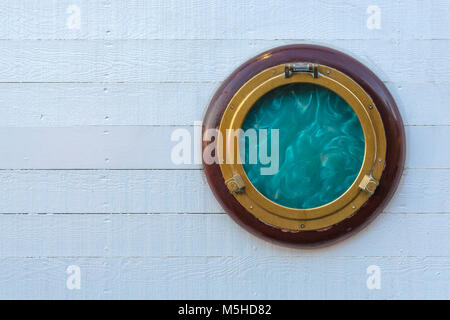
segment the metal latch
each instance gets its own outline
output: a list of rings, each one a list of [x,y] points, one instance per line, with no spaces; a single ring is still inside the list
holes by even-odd
[[[303,62],[299,63],[289,64],[285,65],[285,78],[287,78],[291,77],[293,73],[310,73],[313,77],[314,78],[318,78],[319,74],[318,65],[316,64],[306,62]]]
[[[241,176],[237,174],[235,174],[230,178],[225,181],[225,182],[230,192],[235,193],[242,193],[244,190],[245,185],[243,180]]]
[[[361,181],[359,185],[359,188],[364,191],[365,191],[371,195],[374,193],[379,183],[378,181],[371,176],[367,175],[365,175]]]

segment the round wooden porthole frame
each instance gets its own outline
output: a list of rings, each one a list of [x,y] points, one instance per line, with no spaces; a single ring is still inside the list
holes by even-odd
[[[249,103],[243,103],[245,99],[253,101],[269,90],[287,82],[316,82],[338,92],[352,106],[363,126],[366,143],[371,159],[363,163],[363,168],[351,188],[346,192],[348,201],[339,200],[329,204],[325,211],[336,210],[337,214],[330,215],[322,214],[325,210],[283,210],[284,214],[271,215],[264,212],[264,199],[248,197],[238,192],[230,192],[230,180],[239,169],[222,161],[225,151],[217,147],[216,161],[212,163],[203,163],[207,180],[217,199],[228,214],[237,222],[256,235],[286,245],[301,247],[313,247],[325,245],[347,237],[364,227],[381,212],[397,188],[403,169],[405,157],[405,137],[403,123],[394,100],[384,84],[369,69],[353,58],[336,50],[321,46],[304,44],[278,47],[263,53],[244,63],[226,79],[216,92],[206,112],[203,123],[203,134],[212,129],[223,131],[227,127],[241,125],[245,112],[236,120],[236,109],[248,107]],[[204,137],[202,147],[211,149],[211,145],[223,145],[223,141],[211,141]],[[359,98],[353,101],[352,94],[346,95],[345,86]],[[355,195],[359,187],[358,197],[349,197],[348,193],[352,190]],[[336,82],[343,84],[344,89],[336,88]],[[373,128],[376,139],[371,138],[370,133]],[[260,92],[255,95],[255,91],[256,86]],[[361,101],[359,108],[356,101]]]

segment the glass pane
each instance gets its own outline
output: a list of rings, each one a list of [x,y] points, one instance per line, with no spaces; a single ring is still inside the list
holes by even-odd
[[[364,156],[364,137],[361,125],[353,109],[338,95],[325,87],[306,83],[295,83],[276,88],[259,99],[250,110],[246,117],[242,128],[244,134],[240,134],[240,144],[243,166],[248,177],[253,184],[264,196],[280,205],[300,209],[307,209],[324,205],[338,198],[352,185],[360,170]],[[251,131],[256,128],[257,143],[251,143]],[[270,129],[278,129],[278,140],[275,132]],[[266,129],[267,139],[264,134],[260,129]]]

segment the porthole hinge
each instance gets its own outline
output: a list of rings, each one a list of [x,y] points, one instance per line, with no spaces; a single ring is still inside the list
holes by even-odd
[[[310,63],[304,62],[300,62],[302,63],[286,64],[285,67],[285,78],[288,78],[292,76],[292,74],[297,73],[307,73],[311,74],[314,78],[318,78],[319,76],[319,68],[317,64]]]
[[[371,195],[374,193],[379,183],[378,181],[371,176],[369,175],[365,175],[361,181],[359,185],[359,188],[364,191],[370,194]]]
[[[226,185],[230,192],[237,194],[237,193],[241,193],[244,191],[245,185],[243,180],[241,176],[237,174],[234,174],[233,176],[225,181]]]

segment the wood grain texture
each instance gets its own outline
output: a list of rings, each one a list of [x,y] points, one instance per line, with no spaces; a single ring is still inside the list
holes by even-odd
[[[84,298],[97,299],[249,299],[412,299],[428,298],[446,299],[450,297],[448,289],[450,271],[448,257],[366,257],[334,258],[308,257],[222,257],[181,257],[141,258],[126,257],[120,258],[97,257],[75,258],[9,258],[0,260],[0,287],[0,298],[13,298],[80,299]],[[66,270],[69,265],[78,265],[81,271],[81,290],[66,290]],[[381,271],[381,290],[367,290],[366,283],[368,277],[366,270],[369,265],[378,265]]]
[[[5,0],[0,3],[0,234],[0,298],[172,298],[273,298],[301,299],[322,298],[426,298],[449,298],[450,268],[449,240],[450,190],[449,111],[450,31],[448,19],[450,8],[447,0],[420,1],[398,0],[378,3],[344,0],[273,1],[165,0],[96,1],[80,0]],[[193,121],[202,119],[204,110],[217,86],[241,63],[262,51],[279,45],[300,42],[317,42],[349,53],[368,66],[384,81],[395,98],[407,128],[407,168],[397,194],[384,212],[364,231],[338,245],[314,251],[294,250],[275,246],[255,238],[234,224],[215,201],[198,166],[175,167],[169,162],[170,132],[180,126],[192,130]],[[377,264],[382,270],[382,290],[368,290],[366,267]],[[81,266],[82,290],[68,290],[66,268],[72,264]],[[374,4],[381,8],[381,30],[368,30],[366,7]],[[67,7],[74,4],[81,9],[81,29],[69,29]]]
[[[199,170],[0,170],[0,204],[0,213],[223,213],[207,185],[203,172]],[[450,189],[447,182],[450,178],[450,169],[406,169],[397,193],[387,207],[385,212],[400,213],[450,213]]]
[[[36,83],[0,83],[0,127],[62,127],[100,125],[106,126],[111,125],[193,125],[194,121],[201,121],[204,110],[218,83],[191,83]],[[441,114],[433,116],[436,122],[440,123],[446,119],[450,122],[450,115]],[[441,98],[436,94],[429,94],[432,104],[440,104]],[[431,93],[435,93],[436,89],[430,83],[427,90]]]
[[[203,83],[199,82],[173,82],[168,83],[8,83],[0,83],[0,127],[63,127],[97,125],[193,125],[194,121],[201,121],[206,107],[220,82]],[[401,81],[397,83],[388,82],[386,85],[394,96],[404,121],[406,125],[450,125],[450,108],[444,107],[450,99],[450,82],[441,82],[405,83]]]
[[[112,215],[100,214],[87,215],[73,214],[55,214],[1,215],[0,236],[0,259],[34,257],[136,257],[217,257],[221,256],[238,257],[315,257],[319,258],[344,257],[392,257],[407,256],[411,257],[432,256],[447,257],[450,250],[450,213],[437,213],[435,214],[382,214],[363,231],[337,245],[314,249],[292,249],[275,245],[255,237],[242,229],[225,214],[116,214]],[[173,234],[177,234],[177,241],[173,240]],[[215,232],[204,232],[205,228]]]
[[[446,0],[421,1],[401,0],[373,3],[369,1],[331,0],[280,1],[266,2],[255,0],[242,1],[236,0],[225,1],[215,0],[159,0],[155,1],[135,0],[122,1],[56,0],[43,2],[38,0],[7,0],[0,4],[0,18],[4,23],[0,31],[0,39],[270,39],[313,39],[322,40],[345,39],[377,39],[384,38],[407,39],[449,39],[448,17],[450,12]],[[366,21],[369,16],[366,9],[375,3],[381,9],[381,29],[367,30]],[[80,8],[81,26],[78,30],[66,28],[66,21],[69,15],[66,11],[69,5],[74,4]]]
[[[114,40],[6,40],[0,42],[0,82],[100,82],[104,83],[117,82],[182,82],[195,80],[200,82],[221,81],[244,61],[264,51],[277,46],[300,42],[296,40]],[[450,63],[450,57],[444,53],[450,50],[450,40],[328,40],[326,45],[348,53],[364,63],[384,81],[415,83],[420,82],[437,82],[448,78]]]
[[[201,140],[201,133],[194,137],[194,126],[78,126],[76,127],[37,127],[33,128],[9,127],[0,127],[0,169],[190,169],[201,168],[201,163],[195,163],[193,146],[194,142]],[[450,126],[406,126],[407,150],[406,168],[450,168],[450,150],[435,142],[439,139],[450,141]],[[172,160],[172,152],[175,146],[180,143],[181,139],[175,137],[173,142],[171,138],[175,130],[182,130],[190,135],[191,143],[191,154],[190,161],[178,164]]]

